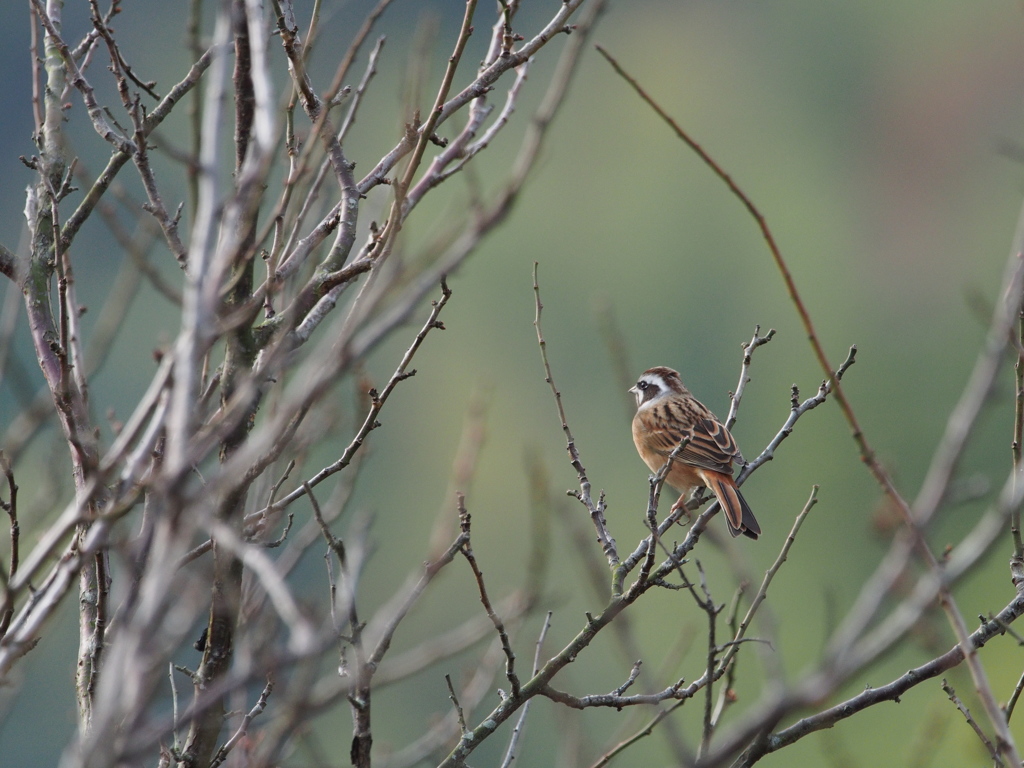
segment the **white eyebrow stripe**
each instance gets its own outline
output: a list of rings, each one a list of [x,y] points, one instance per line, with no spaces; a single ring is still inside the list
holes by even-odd
[[[646,381],[650,384],[653,384],[658,386],[661,391],[668,391],[668,387],[666,382],[660,375],[654,374],[647,374],[641,377],[641,380]]]
[[[658,388],[656,392],[645,391],[643,390],[637,393],[637,403],[639,408],[646,407],[668,394],[670,390],[664,378],[658,374],[644,373],[637,382],[646,382],[649,386]]]

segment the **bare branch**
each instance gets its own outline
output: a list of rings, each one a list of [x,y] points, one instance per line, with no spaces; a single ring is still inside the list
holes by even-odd
[[[783,564],[787,560],[789,552],[804,521],[817,502],[818,486],[813,486],[809,497],[802,510],[797,516],[778,556],[772,565],[766,572],[761,585],[752,600],[746,614],[739,624],[733,639],[733,644],[726,653],[721,662],[721,666],[728,666],[736,655],[739,648],[738,642],[743,639],[750,624],[759,607],[766,597],[769,586]]]
[[[458,492],[457,497],[458,510],[463,541],[461,552],[471,567],[478,587],[481,602],[498,635],[506,660],[506,676],[511,686],[511,698],[518,699],[521,695],[521,684],[518,676],[515,671],[515,655],[511,647],[509,638],[502,621],[493,609],[484,584],[483,576],[471,547],[470,531],[471,525],[471,517],[466,509],[464,494]]]
[[[239,741],[247,736],[248,729],[253,720],[264,711],[273,688],[273,681],[268,679],[267,683],[254,706],[243,718],[241,723],[233,735],[216,752],[210,764],[211,768],[216,768],[226,760],[230,752]]]
[[[735,391],[730,398],[730,409],[725,423],[726,429],[732,429],[738,416],[738,410],[746,385],[750,382],[749,371],[753,352],[759,347],[771,341],[775,334],[775,330],[771,328],[764,337],[758,335],[761,327],[757,325],[754,330],[752,339],[743,345],[744,353],[739,380]]]
[[[639,694],[631,696],[621,695],[614,691],[610,693],[578,697],[547,687],[541,689],[541,694],[555,701],[575,709],[584,709],[594,707],[609,707],[617,709],[630,706],[658,704],[667,700],[684,700],[692,697],[696,691],[692,686],[684,688],[685,682],[681,680],[675,684],[661,691],[651,694]]]
[[[2,244],[0,244],[0,274],[1,274],[13,281],[17,281],[17,257],[12,251]]]
[[[70,50],[60,35],[57,27],[53,22],[42,0],[31,0],[36,15],[46,30],[48,41],[54,45],[59,53],[70,77],[71,84],[80,91],[96,132],[121,152],[130,155],[136,150],[134,143],[114,129],[108,121],[103,110],[96,101],[93,89],[80,71]]]
[[[950,441],[936,452],[931,474],[925,481],[915,510],[899,493],[889,473],[879,461],[860,425],[821,344],[809,314],[763,214],[733,180],[620,66],[609,54],[599,47],[600,51],[620,76],[628,82],[638,94],[713,171],[742,203],[759,226],[800,318],[813,350],[850,427],[864,462],[882,488],[894,502],[910,532],[916,550],[930,569],[941,579],[941,567],[925,541],[920,526],[939,505],[953,468],[974,420],[958,418],[963,414],[955,412],[950,424],[955,424]],[[967,662],[987,715],[998,733],[999,748],[1014,765],[1020,762],[1015,744],[990,688],[986,675],[970,645],[966,627],[952,594],[943,588],[940,602],[957,637],[964,645]],[[1018,250],[1011,254],[1006,283],[1010,300],[1000,304],[990,330],[1000,350],[1005,348],[1012,320],[1020,308],[1022,272]],[[971,396],[959,406],[961,411],[977,410],[987,397],[988,387],[970,386],[965,392]],[[993,361],[985,368],[975,370],[981,382],[994,374],[1002,360],[1000,355],[984,358]]]
[[[943,679],[942,684],[942,688],[947,694],[950,700],[962,714],[969,725],[985,747],[994,763],[1001,768],[1005,765],[1000,756],[999,751],[982,730],[971,715],[969,711],[956,694],[953,688]]]
[[[516,757],[516,751],[525,729],[525,724],[531,701],[527,701],[523,706],[521,713],[515,725],[502,761],[499,768],[509,768]],[[535,645],[535,651],[531,673],[535,676],[540,666],[540,660],[542,648],[551,623],[552,612],[548,611]]]
[[[453,688],[450,675],[445,674],[445,679],[449,692],[449,697],[456,711],[460,730],[463,735],[467,733],[466,720],[461,706]]]
[[[0,507],[6,512],[10,522],[9,534],[10,542],[10,551],[8,569],[7,574],[0,574],[3,581],[3,592],[2,611],[0,611],[0,639],[6,634],[14,612],[14,604],[10,589],[11,582],[15,579],[19,566],[20,524],[18,518],[18,487],[15,481],[12,465],[0,450],[0,469],[6,478],[8,489],[8,498],[6,502],[0,500]]]
[[[441,282],[442,295],[440,300],[433,302],[430,315],[411,345],[406,351],[398,366],[386,385],[379,393],[374,390],[370,392],[371,406],[359,430],[337,461],[322,469],[308,481],[308,487],[315,487],[326,478],[348,466],[370,432],[380,425],[377,419],[384,405],[397,385],[401,382],[415,375],[416,371],[408,368],[415,354],[430,331],[434,329],[444,330],[444,325],[437,318],[452,294],[443,278]],[[279,509],[283,508],[305,493],[302,489],[297,489],[274,504],[274,508]]]
[[[587,509],[597,532],[598,540],[601,544],[610,566],[615,567],[619,562],[615,541],[608,532],[604,515],[605,506],[603,492],[595,505],[591,492],[591,485],[569,426],[562,403],[561,394],[555,386],[550,366],[547,359],[546,342],[543,337],[541,326],[541,315],[543,308],[540,298],[538,275],[538,262],[534,262],[533,283],[536,311],[534,323],[545,373],[545,379],[552,391],[562,428],[565,435],[571,464],[576,471],[580,484],[580,492],[571,492]]]

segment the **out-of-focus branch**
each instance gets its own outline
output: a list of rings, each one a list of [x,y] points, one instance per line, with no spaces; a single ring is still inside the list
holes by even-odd
[[[71,84],[80,91],[94,128],[98,134],[121,152],[131,155],[136,149],[134,143],[111,126],[102,107],[96,101],[93,88],[84,77],[76,63],[74,57],[59,32],[42,0],[30,0],[42,25],[46,30],[48,40],[59,52]],[[59,96],[55,92],[54,99]]]
[[[182,324],[175,346],[175,376],[167,427],[167,445],[165,468],[170,478],[180,478],[188,469],[191,463],[189,445],[195,422],[198,417],[197,400],[200,389],[201,365],[215,325],[214,307],[210,301],[211,284],[215,278],[210,267],[213,261],[220,206],[219,176],[220,140],[223,128],[223,106],[228,76],[227,48],[231,38],[232,24],[227,11],[222,8],[217,17],[214,35],[214,54],[204,100],[201,150],[199,159],[198,198],[197,216],[192,228],[188,249],[189,261],[183,301]]]
[[[1018,350],[1015,366],[1015,404],[1013,424],[1013,437],[1011,447],[1011,456],[1015,477],[1024,477],[1024,309],[1019,309],[1015,337]],[[1024,539],[1021,532],[1021,520],[1020,509],[1011,511],[1010,530],[1014,545],[1014,556],[1019,560],[1024,561]],[[1019,238],[1024,242],[1024,233],[1020,233]],[[1024,215],[1019,225],[1024,227]]]
[[[294,271],[311,251],[309,247],[301,249],[295,248],[295,242],[309,212],[317,198],[330,166],[329,160],[322,163],[309,189],[291,228],[291,234],[287,239],[278,237],[279,243],[272,247],[268,261],[268,282],[281,280]],[[343,142],[355,119],[370,81],[376,73],[377,62],[386,38],[380,36],[370,53],[364,74],[351,99],[348,112],[338,132],[337,141]],[[268,218],[278,226],[290,201],[298,180],[306,170],[306,162],[314,144],[307,143],[290,173],[281,199],[274,215]],[[289,254],[288,262],[284,265],[279,262],[283,253]],[[392,0],[382,0],[379,7],[388,4]],[[263,241],[268,234],[264,234],[258,240]],[[324,230],[324,239],[331,232]],[[305,239],[307,245],[316,241]]]
[[[461,232],[452,239],[441,256],[417,278],[411,279],[409,284],[377,320],[368,323],[355,337],[349,349],[354,356],[368,354],[393,329],[407,320],[411,308],[418,304],[441,276],[453,274],[475,250],[484,237],[506,219],[534,168],[546,138],[548,129],[565,101],[566,94],[594,26],[605,6],[604,0],[590,2],[575,27],[561,56],[540,104],[532,116],[505,186],[492,203],[478,211]],[[387,170],[375,169],[358,186],[363,194],[375,185],[375,174],[389,172],[390,165]],[[565,3],[559,13],[563,12],[571,3]]]
[[[444,324],[438,320],[441,311],[453,293],[443,278],[441,282],[442,294],[441,299],[433,303],[430,315],[411,345],[406,352],[389,381],[379,393],[375,389],[370,392],[371,406],[361,426],[352,440],[336,461],[321,470],[308,481],[309,487],[315,487],[326,478],[348,466],[356,452],[360,449],[368,434],[379,425],[377,418],[386,401],[399,383],[415,375],[415,369],[409,370],[409,366],[414,356],[429,332],[434,329],[444,330]],[[286,495],[273,505],[275,509],[282,509],[305,493],[301,487]]]
[[[253,707],[243,718],[242,722],[231,737],[218,749],[210,763],[210,768],[216,768],[226,760],[230,752],[241,740],[247,736],[248,729],[253,720],[263,712],[266,707],[270,695],[273,689],[273,680],[268,681]]]
[[[445,633],[428,639],[406,652],[388,656],[375,677],[377,688],[395,684],[441,660],[449,658],[479,643],[494,632],[493,622],[485,615],[476,615]],[[510,621],[520,621],[531,605],[521,592],[515,592],[497,603],[494,611]]]
[[[70,244],[109,187],[120,170],[132,157],[130,152],[119,150],[112,154],[106,166],[62,228],[61,237],[66,248]],[[213,48],[207,50],[198,58],[184,78],[168,91],[167,95],[146,115],[144,135],[149,136],[172,111],[182,98],[193,90],[212,63],[214,56]]]
[[[18,571],[20,550],[20,524],[18,518],[18,506],[17,499],[18,487],[15,481],[12,465],[0,450],[0,469],[6,479],[8,488],[8,498],[6,502],[0,500],[0,508],[6,512],[10,522],[9,532],[10,548],[8,569],[6,574],[0,573],[0,579],[2,579],[4,596],[0,613],[0,637],[5,636],[14,612],[14,605],[9,593],[10,585]]]
[[[17,266],[17,259],[14,253],[4,245],[0,243],[0,273],[12,280],[18,280],[16,272]]]
[[[896,701],[909,690],[926,680],[935,678],[964,661],[963,648],[958,644],[942,655],[911,670],[883,686],[869,688],[853,697],[827,709],[805,718],[790,726],[771,735],[756,749],[752,749],[741,758],[737,765],[752,765],[759,757],[787,746],[810,733],[833,726],[875,704],[886,701]],[[983,623],[971,636],[971,642],[974,648],[982,648],[993,638],[1003,633],[1003,626],[1011,623],[1024,613],[1024,595],[1019,595],[992,619]],[[791,695],[794,699],[803,699],[810,703],[825,681],[819,677],[809,680]]]

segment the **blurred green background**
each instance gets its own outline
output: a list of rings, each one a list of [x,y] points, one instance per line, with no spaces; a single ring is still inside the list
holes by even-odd
[[[634,2],[611,3],[594,36],[721,163],[765,213],[835,365],[855,343],[860,356],[844,382],[865,431],[906,496],[913,497],[979,348],[1021,206],[1024,73],[1024,10],[1019,2]],[[590,49],[527,190],[509,220],[450,281],[455,293],[443,317],[447,331],[430,337],[416,359],[417,376],[398,388],[372,438],[354,509],[372,513],[377,551],[365,582],[367,607],[380,603],[422,559],[437,509],[455,507],[445,495],[464,418],[474,393],[485,393],[487,440],[466,499],[475,525],[475,548],[494,598],[522,584],[530,544],[528,452],[540,456],[556,498],[576,484],[550,393],[545,385],[533,327],[532,264],[539,261],[545,332],[552,369],[591,480],[608,494],[610,530],[626,552],[642,537],[648,475],[629,438],[629,400],[615,376],[601,326],[610,311],[625,342],[633,376],[653,365],[675,366],[693,392],[724,418],[746,341],[757,323],[778,333],[758,354],[735,434],[748,459],[758,454],[787,418],[791,384],[812,395],[822,377],[756,225],[726,189]],[[771,564],[814,483],[820,499],[768,597],[780,638],[775,648],[747,647],[733,717],[760,694],[758,655],[776,654],[791,678],[808,668],[886,546],[872,521],[880,497],[834,404],[805,415],[793,436],[744,489],[766,535],[734,543],[755,575]],[[986,759],[976,739],[934,681],[763,760],[764,766],[966,765]],[[7,692],[0,742],[4,765],[53,765],[73,730],[74,627],[64,617],[22,666],[22,689]],[[439,35],[426,98],[431,98],[461,15],[461,3],[396,1],[378,29],[390,37],[348,150],[364,173],[398,138],[404,85],[418,25],[429,19]],[[0,136],[0,240],[13,249],[22,237],[24,189],[33,176],[16,158],[32,154],[27,8],[0,4]],[[93,389],[95,412],[127,416],[153,371],[151,349],[177,333],[172,307],[147,292],[135,302],[123,339]],[[530,714],[521,765],[589,765],[627,719],[636,727],[651,713],[569,712],[540,700]],[[654,595],[633,613],[648,673],[692,636],[689,652],[666,671],[657,688],[702,672],[704,617],[686,594]],[[165,88],[185,71],[183,3],[128,3],[115,25],[136,68]],[[375,748],[399,749],[449,708],[443,674],[467,675],[481,654],[475,650],[375,699]],[[546,654],[552,655],[602,603],[588,585],[576,546],[557,519],[551,521],[551,572],[542,607],[554,610]],[[1007,368],[961,472],[965,479],[1000,486],[1010,463],[1012,371]],[[399,651],[419,635],[478,612],[468,571],[456,562],[398,636]],[[561,40],[535,61],[516,120],[467,179],[494,189],[550,74]],[[122,256],[94,221],[75,245],[80,298],[98,309]],[[951,635],[940,616],[889,657],[849,684],[843,696],[884,683],[951,646]],[[607,692],[625,680],[631,665],[609,635],[555,682],[575,694]],[[1001,609],[1010,599],[1009,537],[956,593],[966,617]],[[11,373],[0,385],[0,426],[6,427],[40,381],[22,319]],[[466,180],[458,178],[409,223],[403,247],[415,255],[466,197]],[[32,489],[43,462],[67,462],[52,434],[37,439],[18,468],[24,506],[44,516],[49,503]],[[1007,699],[1024,665],[1024,656],[1010,638],[999,638],[982,653],[998,698]],[[959,540],[993,496],[947,509],[931,536],[936,549]],[[328,5],[326,40],[347,41],[370,2]],[[330,755],[348,753],[348,711],[341,707],[321,719],[320,741]],[[716,600],[728,601],[735,587],[731,572],[706,542],[700,553]],[[94,171],[106,155],[73,96],[77,151]],[[410,326],[375,354],[370,372],[384,381],[415,332]],[[615,764],[665,765],[670,755],[657,733]],[[527,4],[516,27],[528,36],[551,11],[553,2]],[[493,11],[484,3],[461,82],[467,82]],[[528,661],[542,619],[538,613],[515,636],[520,658]],[[677,715],[678,730],[692,744],[699,739],[699,706]],[[337,46],[323,44],[314,77],[325,87]],[[85,2],[66,8],[68,38],[84,30]],[[324,589],[319,557],[303,571],[309,591]],[[948,677],[970,705],[970,679],[959,669]],[[478,752],[478,765],[495,762],[504,737]],[[330,461],[338,446],[331,445],[308,466]],[[473,716],[476,721],[498,701],[493,694]],[[153,258],[177,273],[158,244]],[[91,77],[103,82],[99,53]],[[2,285],[4,303],[21,299]],[[288,765],[310,762],[298,752]]]

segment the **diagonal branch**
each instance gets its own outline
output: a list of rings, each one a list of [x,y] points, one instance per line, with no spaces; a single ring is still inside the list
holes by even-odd
[[[508,634],[501,619],[494,610],[488,597],[482,573],[478,565],[471,546],[470,531],[470,516],[465,506],[465,495],[459,491],[457,495],[458,511],[464,542],[461,548],[461,552],[469,564],[474,575],[480,595],[481,602],[498,635],[506,661],[506,676],[511,686],[511,698],[518,699],[521,695],[521,682],[515,670],[515,654],[512,649]]]
[[[940,602],[955,633],[964,650],[967,664],[988,717],[996,730],[999,750],[1014,766],[1021,762],[1003,712],[996,701],[984,670],[970,641],[963,617],[952,594],[946,586],[941,566],[925,540],[920,525],[928,520],[941,501],[959,454],[955,444],[950,451],[944,451],[945,443],[939,447],[933,467],[939,479],[932,485],[927,477],[922,491],[930,491],[930,496],[919,497],[916,510],[904,499],[868,441],[829,361],[790,271],[763,214],[727,172],[629,75],[610,54],[598,46],[599,51],[617,72],[727,186],[753,217],[759,228],[785,284],[814,352],[857,443],[862,459],[886,494],[894,501],[910,533],[913,544],[921,558],[943,586],[940,591]],[[1016,316],[1021,301],[1021,266],[1018,252],[1011,253],[1010,276],[1006,281],[1010,300],[1001,302],[996,311],[997,317],[1012,318]],[[1003,350],[1009,337],[1010,319],[1000,322],[996,319],[989,332],[998,332],[998,343]],[[967,391],[978,396],[966,406],[979,406],[987,398],[988,389],[970,387]],[[956,425],[966,438],[977,419],[957,420]],[[999,364],[1000,360],[992,365],[993,375]],[[949,472],[942,472],[944,463]],[[954,416],[962,415],[956,410]]]
[[[588,510],[597,532],[598,540],[601,544],[610,566],[614,568],[619,562],[615,541],[609,534],[604,516],[605,504],[603,491],[599,496],[597,503],[593,501],[591,484],[584,467],[572,433],[568,424],[560,393],[555,384],[547,356],[546,346],[541,327],[541,315],[543,308],[540,298],[538,278],[538,262],[534,262],[533,275],[533,283],[536,311],[534,323],[545,373],[545,379],[553,394],[562,428],[565,435],[570,462],[577,473],[580,485],[580,491],[570,491]]]
[[[15,254],[4,245],[0,244],[0,274],[14,281],[17,281],[17,258]]]

